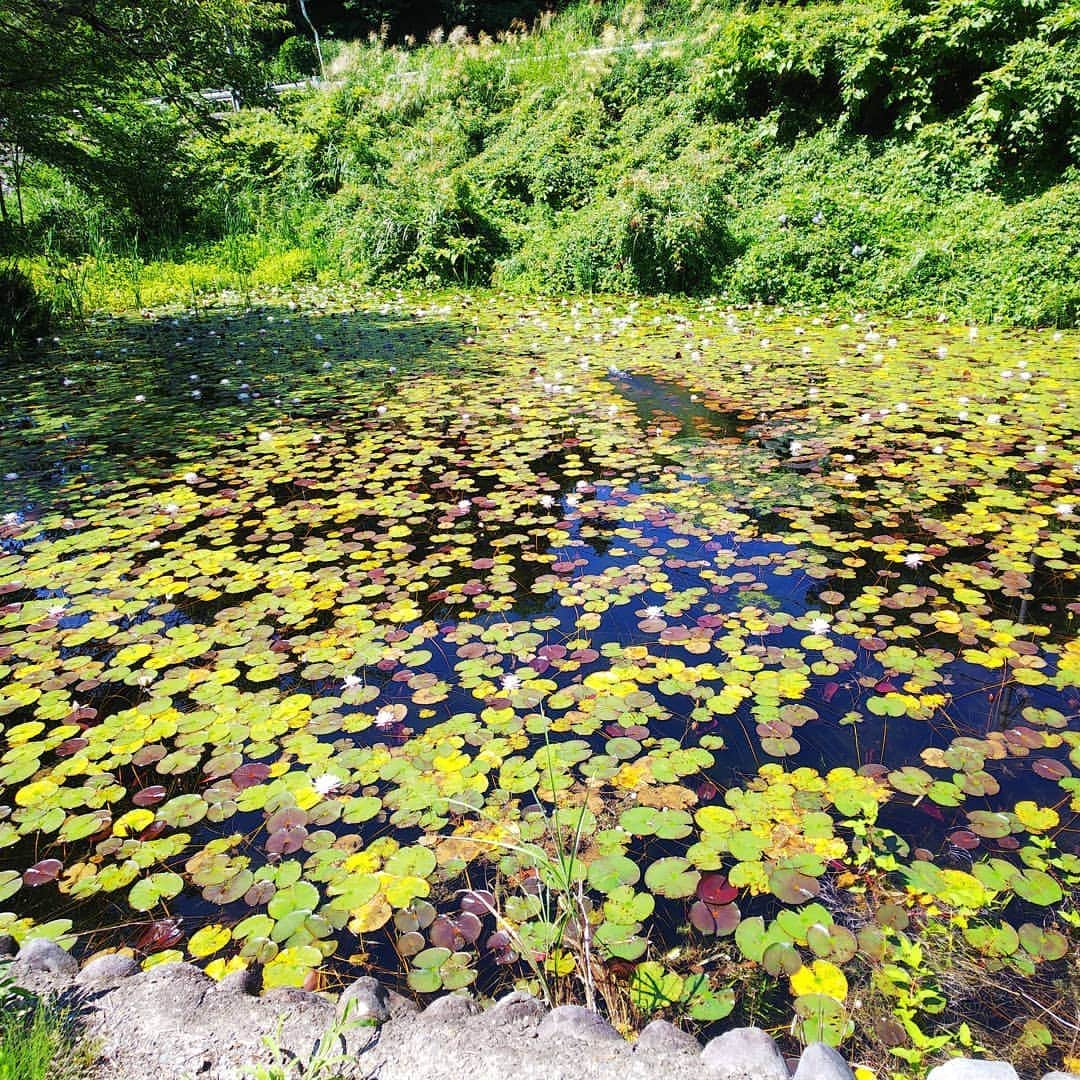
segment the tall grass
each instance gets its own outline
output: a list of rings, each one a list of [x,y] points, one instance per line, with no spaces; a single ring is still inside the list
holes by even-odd
[[[0,1080],[80,1080],[88,1076],[93,1048],[78,1042],[73,1033],[67,1015],[15,986],[5,969],[0,970]]]

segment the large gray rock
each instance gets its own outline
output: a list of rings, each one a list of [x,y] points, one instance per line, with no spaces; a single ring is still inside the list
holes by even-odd
[[[118,954],[106,954],[90,960],[78,974],[76,981],[80,986],[97,987],[113,984],[138,973],[140,969],[136,961],[130,957]]]
[[[73,977],[78,973],[79,967],[77,962],[67,951],[48,939],[38,938],[25,941],[16,956],[14,973],[17,978],[19,971],[34,972],[45,972],[55,975]]]
[[[853,1074],[846,1060],[833,1048],[819,1041],[805,1048],[800,1058],[794,1080],[853,1080]]]
[[[474,998],[465,994],[449,993],[436,999],[424,1009],[421,1015],[422,1019],[439,1023],[456,1022],[475,1015],[481,1012],[481,1008]]]
[[[406,1019],[415,1016],[420,1010],[415,1001],[390,989],[388,993],[388,1006],[391,1019]]]
[[[534,1035],[546,1012],[543,1002],[532,995],[521,991],[512,991],[501,998],[483,1014],[483,1023],[488,1027],[505,1031],[509,1033]]]
[[[701,1054],[702,1046],[697,1039],[665,1020],[657,1019],[649,1023],[641,1032],[635,1045],[635,1051],[640,1054]]]
[[[205,1080],[235,1080],[242,1065],[273,1061],[272,1043],[289,1060],[305,1061],[334,1017],[334,1003],[317,994],[287,988],[271,990],[261,997],[220,991],[217,983],[191,964],[165,964],[122,980],[116,987],[94,997],[84,1019],[86,1034],[100,1048],[102,1067],[98,1073],[113,1080],[144,1080],[148,1076],[167,1078],[190,1076]]]
[[[229,973],[219,981],[217,990],[219,994],[232,994],[258,996],[262,986],[263,965],[259,964],[251,964],[246,967]]]
[[[606,1021],[596,1013],[581,1006],[566,1005],[557,1007],[548,1014],[539,1025],[538,1034],[540,1038],[561,1040],[566,1039],[589,1042],[622,1042],[622,1036]]]
[[[339,998],[337,1009],[339,1016],[344,1016],[347,1009],[349,1018],[356,1021],[366,1021],[381,1024],[389,1020],[391,1015],[389,993],[385,987],[374,978],[369,976],[362,976],[347,986]]]
[[[1011,1064],[999,1061],[990,1061],[962,1058],[955,1058],[932,1069],[927,1076],[927,1080],[1019,1080],[1018,1074]]]
[[[772,1037],[759,1028],[735,1028],[710,1041],[702,1052],[702,1060],[713,1080],[789,1080],[790,1074],[781,1052]]]

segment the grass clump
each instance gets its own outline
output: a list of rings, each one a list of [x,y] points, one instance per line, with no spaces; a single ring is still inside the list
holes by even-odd
[[[0,1080],[79,1080],[88,1076],[91,1057],[88,1047],[77,1042],[71,1030],[67,1015],[54,1006],[15,986],[6,970],[0,970]]]

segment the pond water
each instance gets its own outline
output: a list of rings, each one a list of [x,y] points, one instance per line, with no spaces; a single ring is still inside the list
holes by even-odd
[[[1076,926],[1077,832],[1080,456],[1076,335],[697,306],[311,292],[243,311],[222,307],[150,319],[106,319],[7,370],[0,405],[0,787],[0,931],[53,935],[83,954],[126,947],[146,964],[191,957],[217,975],[259,959],[266,985],[331,986],[367,965],[414,994],[473,985],[490,994],[519,980],[628,993],[640,1018],[665,1009],[708,1023],[769,1019],[807,1038],[889,1040],[858,1026],[846,992],[944,912],[972,963],[1031,980],[1056,979]],[[989,1029],[1010,1005],[1003,998],[968,1007]]]

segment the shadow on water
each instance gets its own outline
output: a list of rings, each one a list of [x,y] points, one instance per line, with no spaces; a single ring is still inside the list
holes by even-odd
[[[102,318],[47,352],[6,369],[0,400],[0,512],[27,511],[64,500],[67,485],[82,490],[143,475],[153,476],[185,459],[208,451],[237,430],[290,417],[310,421],[326,420],[346,409],[361,394],[368,397],[392,393],[399,378],[430,372],[480,374],[484,360],[460,347],[467,333],[463,325],[431,316],[419,321],[411,313],[387,306],[380,310],[294,311],[283,303],[234,314],[210,309],[171,318]]]

